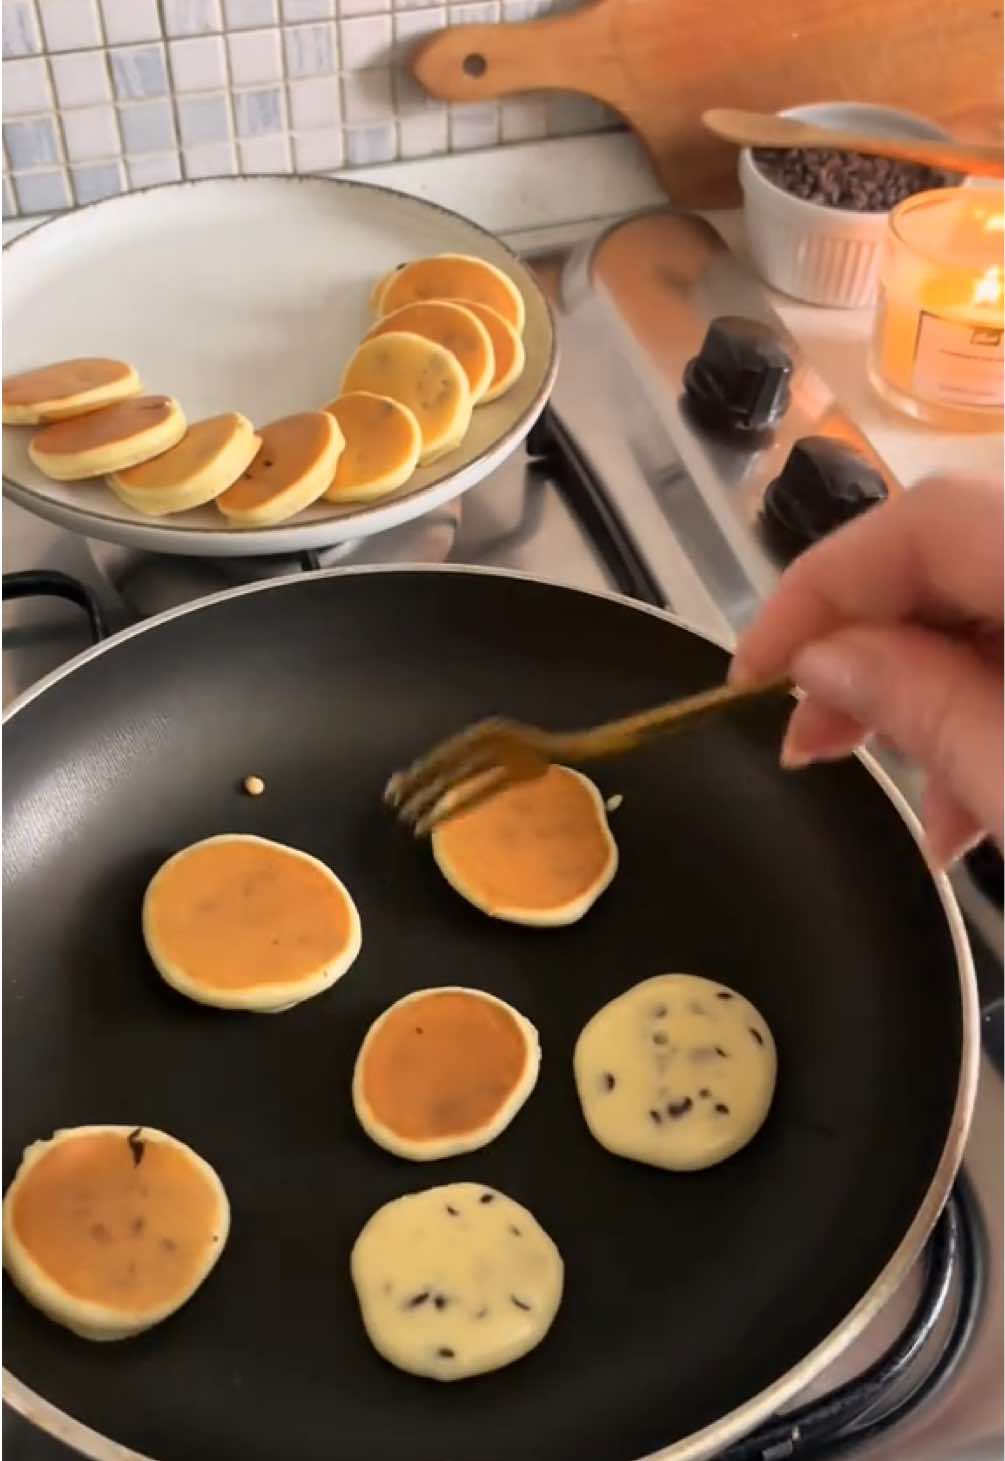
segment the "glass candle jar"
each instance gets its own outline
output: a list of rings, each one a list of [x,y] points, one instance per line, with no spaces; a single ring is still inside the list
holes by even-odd
[[[1005,240],[1005,196],[1000,188],[962,187],[923,192],[904,200],[890,215],[869,359],[869,375],[877,391],[895,407],[915,417],[951,429],[1001,430],[1003,402],[1003,244]]]

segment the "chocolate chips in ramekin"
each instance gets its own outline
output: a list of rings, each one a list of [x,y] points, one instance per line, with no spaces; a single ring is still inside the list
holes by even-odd
[[[962,175],[922,165],[872,155],[818,148],[792,148],[788,149],[754,149],[753,157],[758,168],[772,183],[799,198],[825,206],[859,212],[886,212],[914,193],[954,185],[962,181]]]

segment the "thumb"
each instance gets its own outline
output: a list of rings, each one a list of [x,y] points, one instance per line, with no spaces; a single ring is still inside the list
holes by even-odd
[[[1003,712],[1001,673],[969,643],[916,625],[851,626],[806,646],[794,658],[791,677],[813,697],[895,743],[908,756],[920,763],[963,808],[1000,840],[1002,836],[1002,758]]]

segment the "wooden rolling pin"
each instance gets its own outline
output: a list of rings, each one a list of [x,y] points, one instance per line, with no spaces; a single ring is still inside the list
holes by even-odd
[[[718,206],[737,201],[735,150],[702,126],[702,112],[723,105],[765,112],[826,100],[856,100],[919,110],[960,138],[979,136],[984,142],[1000,136],[1002,119],[1002,24],[1000,0],[752,0],[745,4],[715,4],[705,0],[594,0],[573,12],[529,23],[449,27],[422,44],[413,61],[414,76],[436,97],[459,102],[480,102],[530,90],[554,88],[588,94],[618,111],[642,140],[671,199],[682,206]]]

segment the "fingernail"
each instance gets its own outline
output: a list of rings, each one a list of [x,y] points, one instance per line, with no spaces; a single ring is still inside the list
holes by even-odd
[[[796,655],[792,668],[793,679],[805,691],[833,708],[858,717],[867,706],[868,688],[864,678],[861,657],[848,646],[822,641],[807,646]]]
[[[799,770],[815,763],[841,760],[853,754],[863,742],[862,736],[851,737],[847,736],[811,742],[803,742],[798,727],[787,731],[780,751],[779,762],[784,770]]]
[[[738,688],[745,688],[753,684],[757,678],[751,667],[741,654],[736,654],[732,659],[727,676],[727,682]]]

